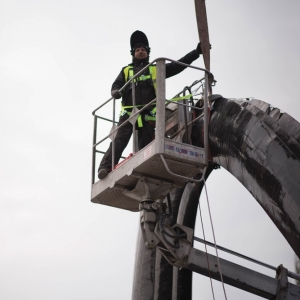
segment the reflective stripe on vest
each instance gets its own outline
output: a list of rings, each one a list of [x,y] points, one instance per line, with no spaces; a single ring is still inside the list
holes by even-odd
[[[155,92],[156,94],[156,66],[149,66],[149,70],[150,74],[148,75],[141,75],[141,76],[134,79],[134,82],[143,81],[150,79],[151,79],[154,87]],[[131,79],[134,75],[133,66],[128,66],[123,69],[123,70],[125,78],[125,82],[126,82]]]
[[[132,109],[133,107],[134,106],[125,106],[121,105],[121,108],[120,117],[125,115],[126,114],[131,115],[131,111],[127,111],[126,109]],[[150,112],[152,116],[150,116],[144,115],[144,120],[147,121],[155,121],[156,119],[156,117],[152,115],[152,112]],[[142,115],[140,114],[139,113],[137,120],[138,127],[143,127]],[[135,107],[144,107],[144,105],[136,105]]]
[[[150,112],[150,116],[148,115],[144,115],[144,120],[147,121],[156,121],[156,105]],[[169,102],[175,102],[187,99],[190,99],[193,95],[191,94],[189,94],[184,96],[178,97],[176,97],[166,101],[166,105]],[[134,107],[132,106],[121,106],[122,110],[121,111],[120,116],[124,116],[126,114],[131,115],[131,112],[129,112],[125,109],[131,109]],[[143,127],[141,115],[139,115],[137,120],[138,126],[139,127]],[[142,107],[145,105],[136,105],[136,107]]]
[[[176,97],[169,100],[167,100],[166,105],[169,102],[174,102],[183,100],[188,99],[190,99],[193,95],[191,94],[189,94],[184,96],[178,97]],[[152,116],[155,116],[156,114],[156,107],[155,107],[150,111],[152,112],[150,112]]]
[[[142,75],[139,77],[134,79],[134,82],[143,81],[150,79],[151,79],[156,93],[156,66],[149,66],[149,70],[150,74],[148,75]],[[123,69],[123,70],[125,78],[125,82],[126,82],[131,79],[134,75],[133,66],[128,66]],[[156,105],[150,112],[151,116],[145,115],[144,118],[147,121],[155,121],[156,119]],[[180,97],[177,97],[167,101],[171,102],[172,101],[176,102],[181,100],[188,99],[192,97],[192,94],[191,94]],[[131,112],[127,112],[126,108],[133,108],[133,106],[121,106],[121,111],[120,116],[125,116],[123,115],[128,114],[130,117]],[[137,119],[138,127],[143,127],[142,118],[140,114]],[[142,107],[145,105],[136,105],[136,107]]]
[[[132,106],[125,106],[121,105],[121,108],[120,117],[126,115],[124,114],[128,114],[130,118],[131,112],[130,110],[130,112],[125,109],[128,108],[132,109],[134,107]],[[143,127],[142,117],[139,113],[137,120],[138,127]],[[141,107],[145,105],[143,105],[136,105],[136,107]]]

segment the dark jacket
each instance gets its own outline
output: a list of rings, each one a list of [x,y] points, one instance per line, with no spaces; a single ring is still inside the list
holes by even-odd
[[[136,105],[144,104],[148,103],[156,97],[154,88],[151,78],[149,80],[137,82],[135,89],[136,99]],[[166,79],[173,76],[183,71],[186,67],[171,62],[166,64]],[[132,89],[131,84],[125,89],[122,98],[122,106],[132,106]],[[200,56],[195,49],[180,59],[178,61],[186,64],[190,64]],[[123,71],[125,67],[123,67],[121,71],[112,86],[112,90],[118,90],[126,83],[124,73]],[[134,70],[134,74],[141,70],[144,66],[148,64],[148,60],[144,61],[135,60],[132,64]],[[143,75],[149,75],[149,68],[143,72]]]

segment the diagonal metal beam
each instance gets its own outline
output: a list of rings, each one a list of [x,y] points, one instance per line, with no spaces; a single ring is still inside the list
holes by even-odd
[[[228,284],[235,287],[259,296],[268,299],[279,299],[276,298],[279,294],[281,289],[281,282],[276,279],[223,259],[219,258],[220,266],[224,283]],[[207,259],[210,267],[210,276],[214,279],[220,281],[220,276],[217,258],[212,255],[196,249],[191,248],[188,259],[186,269],[209,277],[209,273],[207,265]],[[287,283],[284,290],[284,297],[280,299],[289,300],[300,300],[300,287],[290,283]]]
[[[205,67],[208,70],[210,70],[210,49],[209,36],[207,18],[205,2],[205,0],[195,0],[195,5],[196,17],[198,29],[199,38],[201,43],[201,48],[202,48]]]

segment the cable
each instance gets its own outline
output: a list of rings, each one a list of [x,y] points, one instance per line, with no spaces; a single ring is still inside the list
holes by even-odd
[[[208,208],[210,220],[213,236],[215,248],[219,271],[223,289],[225,298],[227,300],[227,296],[226,294],[225,287],[222,274],[221,268],[219,260],[218,251],[216,245],[216,240],[214,230],[211,214],[211,212],[209,202],[207,190],[206,185],[205,178],[203,178],[204,185],[206,196]]]
[[[215,300],[215,298],[213,286],[212,279],[210,271],[210,267],[208,257],[207,247],[205,243],[206,260],[207,260],[208,271],[210,280],[211,287],[213,298]],[[198,190],[197,188],[198,200],[199,198],[198,203],[199,211],[202,228],[202,231],[204,239],[205,241],[205,235],[203,222],[201,209],[200,202],[200,194]]]
[[[163,215],[160,217],[159,224],[160,231],[162,235],[164,240],[167,244],[173,248],[179,249],[180,247],[179,243],[178,242],[179,239],[186,238],[186,233],[173,235],[171,234],[170,234],[164,230],[163,225],[164,215]],[[174,244],[170,243],[167,239],[166,236],[167,236],[174,239]]]

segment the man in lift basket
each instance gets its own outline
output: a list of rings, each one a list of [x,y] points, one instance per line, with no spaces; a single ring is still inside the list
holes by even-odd
[[[129,80],[149,63],[149,59],[150,49],[147,37],[142,31],[135,31],[131,36],[130,41],[131,47],[132,63],[122,69],[112,86],[111,93],[112,97],[116,99],[122,98],[122,108],[119,119],[118,126],[125,122],[129,117],[133,107],[132,96],[132,84],[128,85],[121,95],[118,90]],[[135,105],[140,108],[152,101],[156,96],[156,66],[154,65],[146,69],[139,77],[135,79]],[[148,110],[144,110],[138,117],[135,125],[138,130],[138,144],[139,150],[146,146],[154,139],[155,127],[155,112],[156,108],[153,106]],[[130,139],[133,130],[131,122],[126,122],[128,123],[118,130],[115,139],[115,164],[117,164]],[[104,179],[112,169],[112,142],[103,157],[98,170],[98,179]],[[186,64],[190,64],[197,59],[202,52],[201,45],[199,42],[197,48],[184,56],[178,61]],[[186,67],[171,62],[166,64],[166,78],[172,77],[183,71]]]

